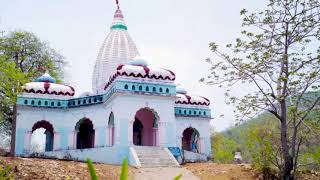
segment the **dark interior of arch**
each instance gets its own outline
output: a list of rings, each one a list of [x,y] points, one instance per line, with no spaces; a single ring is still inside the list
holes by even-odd
[[[195,151],[200,147],[197,147],[197,145],[198,141],[197,143],[199,136],[199,132],[195,129],[190,127],[188,128],[183,131],[182,144],[182,149],[189,151]],[[194,147],[193,145],[194,143]]]
[[[133,125],[133,141],[134,145],[142,145],[142,135],[143,125],[140,120],[139,120],[136,118]]]
[[[136,112],[135,119],[133,126],[133,143],[134,145],[145,146],[156,146],[157,142],[156,141],[156,131],[155,131],[158,127],[157,117],[156,112],[153,111],[147,108],[143,108]]]
[[[39,121],[33,125],[32,129],[32,133],[33,132],[38,129],[40,128],[44,128],[45,130],[44,135],[45,133],[46,138],[45,145],[45,151],[52,151],[53,149],[54,132],[53,126],[47,121],[43,120],[41,121]]]
[[[77,145],[76,143],[77,149],[81,149],[92,148],[94,147],[94,139],[95,131],[94,131],[92,122],[88,119],[83,119],[79,121],[76,126],[76,130],[78,131],[77,136]]]

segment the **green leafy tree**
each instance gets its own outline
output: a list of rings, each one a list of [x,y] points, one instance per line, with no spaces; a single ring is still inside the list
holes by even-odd
[[[50,73],[50,74],[59,79],[63,77],[63,70],[64,58],[53,49],[43,42],[35,35],[29,32],[21,31],[16,31],[0,36],[0,75],[1,73],[0,81],[0,109],[2,117],[1,129],[6,131],[9,135],[12,131],[11,146],[12,154],[14,154],[15,137],[16,101],[17,95],[21,92],[23,84],[41,75],[47,69]]]
[[[270,123],[275,122],[273,121],[268,121],[258,124],[251,124],[246,132],[245,136],[247,148],[251,157],[253,166],[261,171],[262,171],[263,175],[264,175],[264,179],[270,179],[272,174],[272,167],[277,166],[278,166],[277,161],[278,154],[279,150],[279,143],[275,137],[274,137],[276,132],[277,133],[275,129],[271,127]]]
[[[319,46],[320,38],[320,33],[319,29],[320,25],[320,2],[317,0],[270,0],[264,11],[256,13],[249,13],[245,9],[240,12],[243,17],[243,29],[241,38],[238,38],[234,44],[227,44],[225,51],[221,50],[216,43],[210,43],[210,48],[214,52],[216,59],[207,59],[211,66],[211,72],[209,76],[200,80],[212,85],[228,86],[226,94],[229,103],[234,103],[241,116],[238,116],[239,120],[254,116],[257,112],[266,111],[272,113],[279,123],[280,133],[279,133],[281,152],[280,171],[279,178],[284,179],[294,179],[294,173],[296,169],[299,152],[301,143],[305,140],[303,136],[299,136],[299,131],[301,131],[301,127],[306,126],[305,121],[309,113],[320,103],[320,96],[316,93],[306,96],[307,93],[319,90],[320,74],[320,50]],[[242,83],[246,86],[251,87],[251,91],[242,96],[232,94],[232,87],[242,87],[238,83]]]
[[[234,155],[237,150],[238,147],[236,142],[232,139],[220,133],[217,133],[213,135],[212,140],[213,144],[212,142],[213,157],[214,161],[221,163],[230,163],[234,162]]]

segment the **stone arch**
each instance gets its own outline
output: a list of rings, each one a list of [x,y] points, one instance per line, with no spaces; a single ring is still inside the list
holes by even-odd
[[[200,151],[200,145],[199,138],[200,140],[200,135],[199,131],[195,128],[191,127],[187,127],[189,128],[184,129],[182,133],[182,149],[184,150],[191,151],[199,153]]]
[[[87,118],[82,118],[76,123],[75,130],[77,133],[76,144],[76,148],[79,149],[93,148],[94,146],[95,133],[94,126],[91,120]]]
[[[132,128],[132,140],[134,145],[145,146],[156,146],[160,143],[157,142],[159,141],[158,138],[159,137],[158,132],[158,127],[159,117],[158,113],[154,110],[150,108],[146,107],[142,108],[140,108],[135,114],[133,123]]]
[[[31,133],[31,138],[32,138],[33,134],[36,131],[41,128],[45,129],[44,130],[45,142],[44,151],[53,151],[54,137],[54,130],[53,125],[49,122],[45,120],[42,120],[37,122],[32,126]],[[31,151],[32,151],[36,150],[31,147],[31,145],[32,139],[31,139],[30,140],[29,144],[30,142]],[[40,149],[42,148],[40,147],[39,147]]]

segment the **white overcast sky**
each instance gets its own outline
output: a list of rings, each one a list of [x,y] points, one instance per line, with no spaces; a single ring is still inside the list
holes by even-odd
[[[149,0],[119,0],[129,32],[136,44],[141,55],[153,66],[159,66],[173,70],[177,77],[176,83],[182,85],[190,94],[203,95],[210,99],[214,118],[212,122],[214,129],[220,131],[235,124],[231,106],[225,105],[224,90],[217,87],[207,86],[197,81],[208,73],[208,66],[204,60],[212,56],[207,45],[213,41],[222,46],[233,41],[239,36],[241,29],[241,18],[239,14],[240,10],[244,8],[254,11],[261,10],[265,5],[265,0]],[[116,8],[114,0],[0,0],[0,28],[5,31],[16,30],[25,30],[33,32],[65,56],[68,63],[66,81],[75,87],[78,94],[91,90],[91,82],[93,67],[99,48],[109,31],[113,15]],[[220,118],[219,114],[226,115]]]

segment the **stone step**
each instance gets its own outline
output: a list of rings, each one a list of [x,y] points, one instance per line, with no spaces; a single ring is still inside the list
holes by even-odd
[[[166,148],[159,147],[155,147],[135,146],[134,148],[136,152],[138,158],[140,162],[142,167],[174,167],[178,166],[176,160],[164,149]]]
[[[144,166],[149,165],[149,166],[156,165],[165,165],[172,166],[176,166],[176,164],[174,163],[141,163],[141,165],[146,165]]]
[[[158,161],[169,162],[173,160],[169,158],[146,158],[142,157],[144,158],[139,158],[140,162],[144,162],[148,161],[146,162],[151,161],[149,162]]]
[[[144,157],[148,157],[146,156],[151,157],[155,157],[159,156],[160,157],[167,156],[167,155],[166,151],[165,153],[137,153],[138,157],[141,157],[139,156]]]

